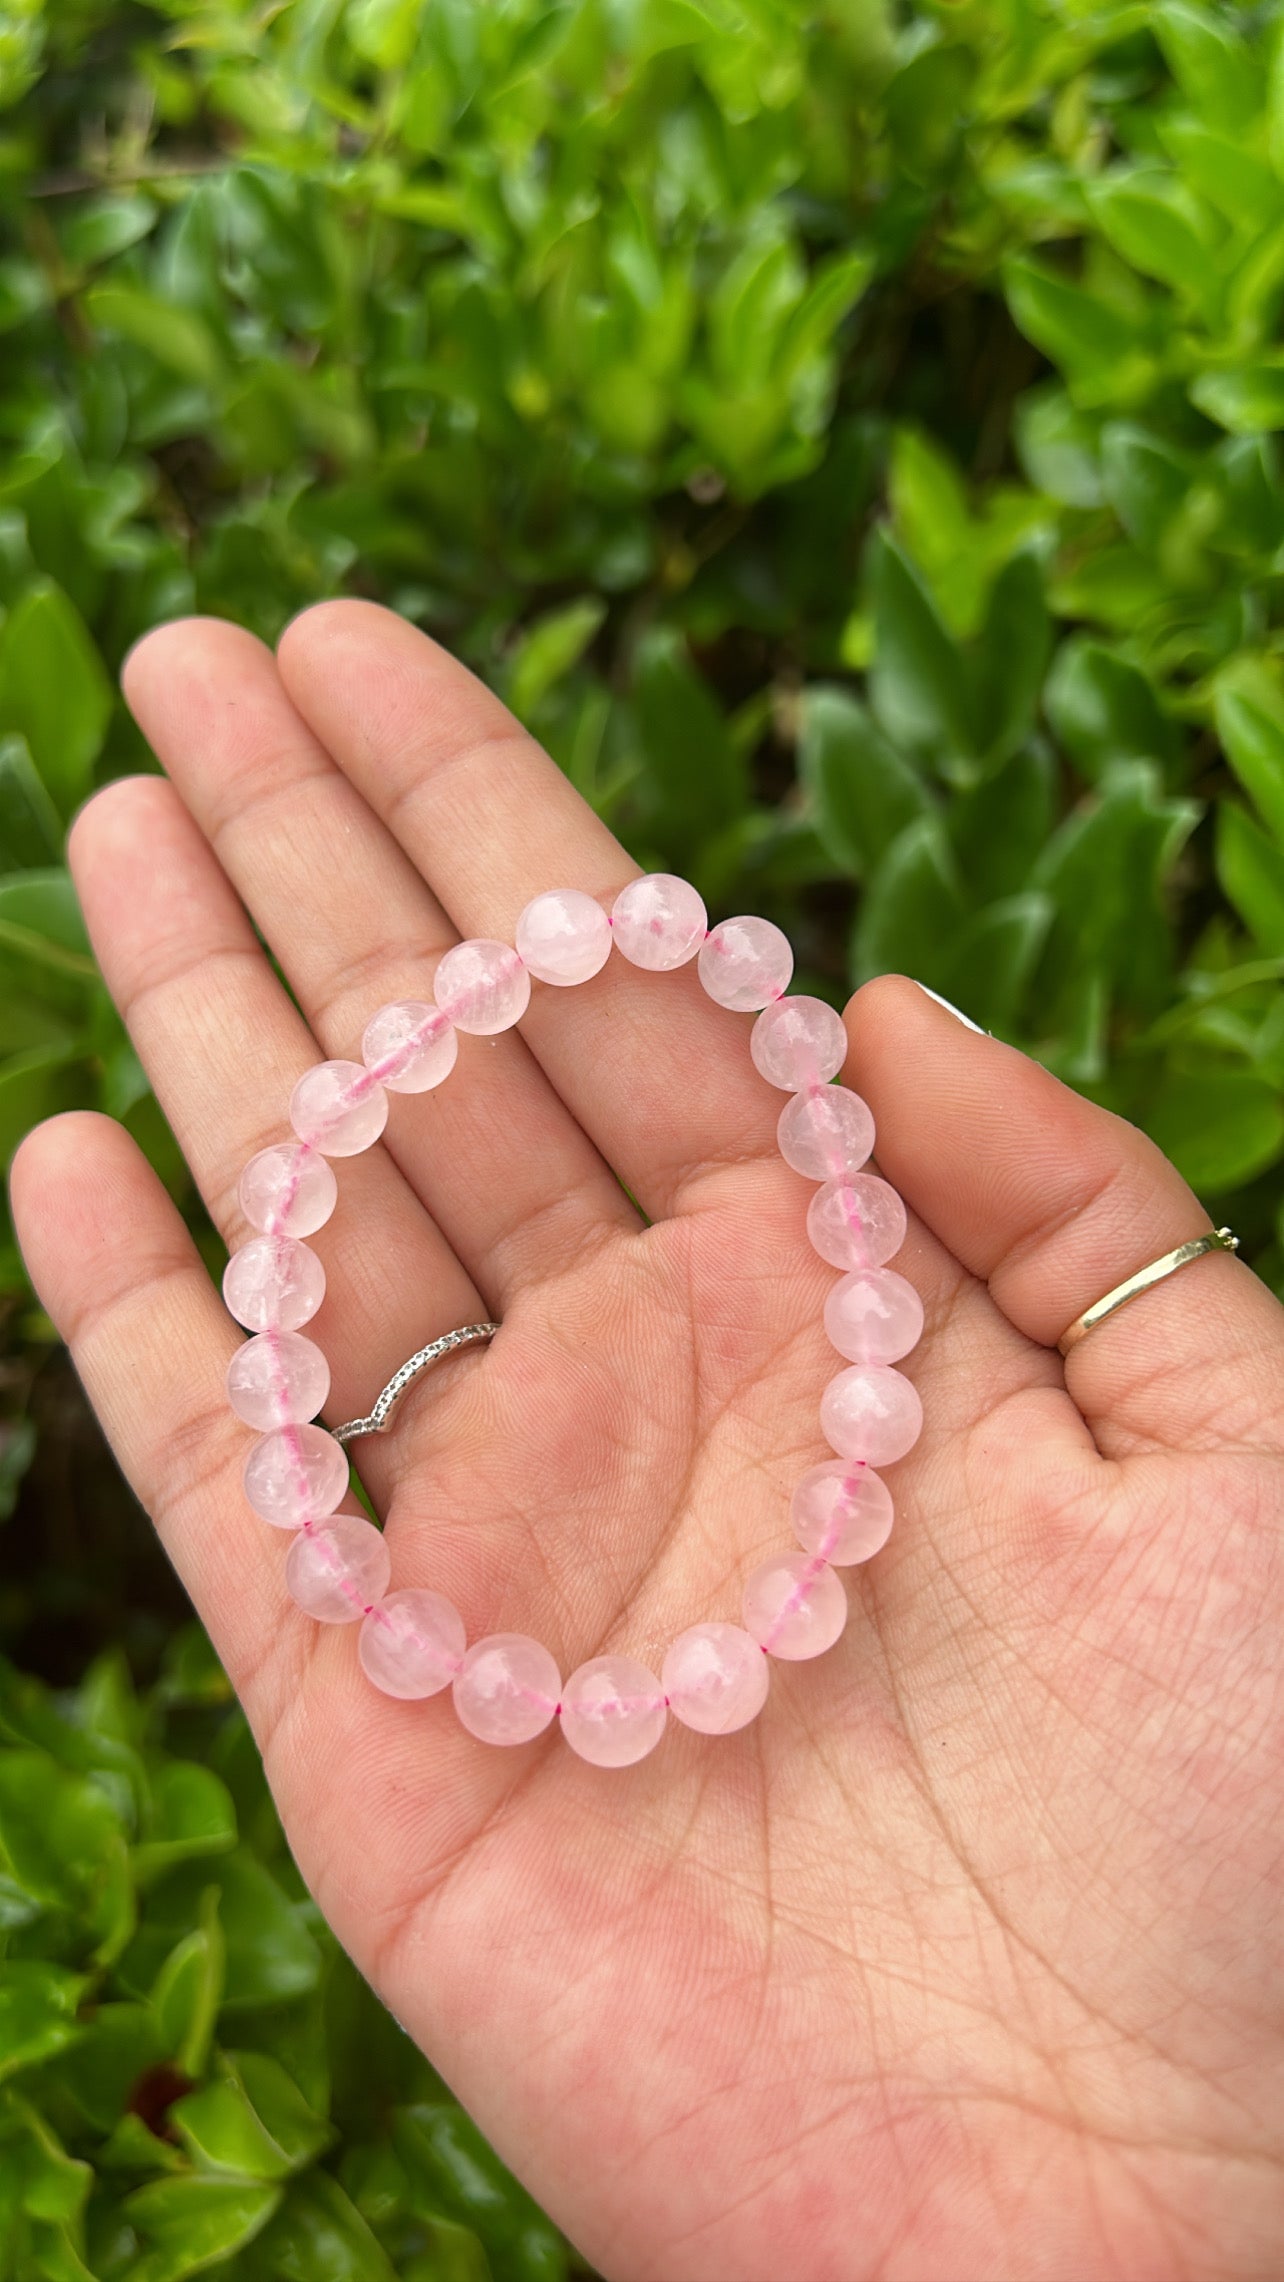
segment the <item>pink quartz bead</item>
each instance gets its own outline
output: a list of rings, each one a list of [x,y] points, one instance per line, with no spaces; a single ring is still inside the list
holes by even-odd
[[[349,1485],[349,1464],[343,1448],[332,1436],[313,1424],[283,1426],[267,1434],[252,1447],[244,1464],[243,1481],[247,1500],[261,1518],[278,1528],[296,1529],[311,1521],[323,1520],[336,1510]]]
[[[497,1745],[514,1745],[530,1741],[546,1729],[556,1714],[561,1691],[560,1671],[549,1651],[535,1639],[513,1633],[484,1637],[468,1649],[453,1679],[453,1699],[460,1722],[478,1740]]]
[[[358,1638],[358,1657],[369,1680],[385,1694],[404,1700],[418,1700],[438,1693],[451,1683],[465,1652],[466,1636],[463,1621],[455,1607],[441,1595],[427,1590],[405,1589],[389,1594],[364,1620]]]
[[[328,1624],[349,1623],[367,1615],[386,1593],[391,1574],[391,1556],[382,1532],[361,1517],[338,1513],[322,1524],[297,1532],[286,1555],[285,1580],[287,1589],[303,1613],[318,1622]]]
[[[649,1755],[661,1738],[667,1717],[664,1693],[656,1676],[635,1660],[621,1655],[608,1655],[588,1661],[572,1674],[562,1690],[561,1721],[567,1742],[583,1758],[598,1766],[623,1768]]]
[[[763,918],[745,915],[722,921],[709,935],[699,953],[698,970],[703,988],[716,1003],[733,1011],[758,1011],[785,993],[793,970],[793,954],[787,938],[778,927]]]
[[[223,1275],[223,1299],[234,1319],[252,1332],[292,1331],[311,1319],[321,1306],[327,1285],[322,1261],[303,1243],[285,1236],[261,1236],[251,1240],[232,1254]]]
[[[579,889],[545,891],[526,905],[518,920],[515,932],[516,951],[531,974],[546,983],[559,986],[576,985],[594,977],[606,964],[612,947],[611,923],[601,905]]]
[[[853,1362],[887,1364],[901,1360],[920,1340],[924,1324],[924,1306],[912,1283],[888,1268],[855,1270],[832,1287],[825,1302],[824,1319],[826,1333],[839,1353]]]
[[[330,1389],[330,1370],[324,1354],[312,1341],[297,1334],[268,1331],[246,1341],[231,1358],[226,1375],[228,1399],[235,1414],[258,1432],[267,1432],[279,1426],[304,1423],[315,1418],[324,1405]]]
[[[811,1198],[806,1219],[807,1234],[817,1253],[831,1265],[846,1270],[882,1266],[898,1251],[905,1238],[907,1222],[904,1204],[896,1190],[876,1176],[858,1173],[844,1179],[827,1181]]]
[[[805,1177],[819,1182],[831,1181],[856,1172],[866,1163],[874,1146],[874,1120],[864,1100],[850,1089],[829,1084],[796,1094],[783,1108],[777,1127],[778,1144],[787,1164]]]
[[[495,1035],[517,1024],[528,1008],[531,988],[530,975],[513,947],[489,939],[472,939],[460,943],[442,957],[433,983],[436,1003],[458,1030],[477,1035]]]
[[[361,1063],[333,1059],[306,1070],[293,1089],[289,1106],[290,1122],[301,1140],[328,1157],[347,1157],[361,1153],[379,1139],[387,1122],[388,1104],[384,1089]]]
[[[397,1093],[418,1094],[439,1085],[456,1065],[459,1041],[454,1027],[437,1006],[415,1001],[389,1003],[378,1010],[367,1025],[362,1040],[362,1061],[383,1087]]]
[[[693,886],[678,877],[662,873],[641,876],[623,889],[612,906],[611,923],[616,947],[629,962],[646,971],[667,972],[684,965],[695,956],[707,934],[707,915],[704,903]]]
[[[792,1094],[814,1085],[827,1085],[842,1067],[848,1051],[847,1033],[841,1017],[826,1003],[808,995],[783,997],[764,1008],[750,1032],[750,1053],[757,1070],[771,1084]]]
[[[671,1712],[685,1725],[704,1734],[727,1734],[745,1727],[757,1716],[765,1702],[769,1684],[768,1661],[759,1645],[743,1628],[724,1622],[704,1622],[687,1629],[672,1643],[663,1661],[661,1681]]]
[[[797,1484],[791,1504],[791,1520],[800,1544],[810,1555],[838,1567],[863,1562],[881,1549],[890,1534],[893,1518],[892,1496],[882,1478],[861,1461],[829,1460],[808,1471]]]
[[[237,1200],[249,1225],[267,1234],[306,1237],[329,1221],[337,1201],[337,1180],[332,1168],[319,1153],[296,1141],[266,1147],[248,1162],[240,1178]]]
[[[823,1653],[839,1638],[846,1624],[848,1608],[845,1590],[834,1570],[812,1556],[785,1551],[770,1558],[752,1571],[744,1586],[743,1609],[745,1628],[761,1648],[779,1659],[805,1660]]]
[[[918,1439],[923,1425],[922,1402],[917,1390],[909,1380],[886,1364],[856,1364],[837,1374],[827,1385],[822,1396],[820,1419],[822,1431],[833,1449],[843,1457],[861,1459],[875,1467],[893,1462],[906,1454]]]

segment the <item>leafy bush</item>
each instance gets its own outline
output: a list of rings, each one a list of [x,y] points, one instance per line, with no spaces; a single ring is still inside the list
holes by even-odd
[[[95,781],[149,764],[114,692],[122,652],[157,617],[200,607],[274,634],[297,607],[336,591],[374,594],[434,631],[498,687],[642,860],[689,872],[715,907],[766,909],[791,931],[804,984],[839,999],[866,974],[902,966],[1151,1131],[1284,1289],[1284,612],[1284,349],[1284,42],[1278,11],[1171,0],[509,0],[300,0],[279,10],[241,0],[0,0],[0,1066],[0,1135],[6,1152],[40,1114],[93,1101],[131,1125],[208,1243],[196,1199],[91,962],[60,855],[65,820]],[[68,1644],[121,1639],[153,1666],[172,1613],[158,1569],[126,1602],[92,1545],[117,1523],[85,1489],[87,1432],[9,1241],[1,1261],[12,1421],[0,1450],[0,1501],[12,1500],[45,1420],[0,1610],[8,1641],[63,1678]],[[107,2153],[137,2111],[69,2120],[53,2059],[15,2075],[12,2178],[35,2180],[20,2273],[64,2275],[79,2180],[53,2137],[65,2128],[103,2172],[93,2208],[120,2209]],[[132,1982],[104,1930],[67,1949],[21,1907],[8,1939],[15,1971],[59,1963],[66,2034],[155,1999],[159,1943]],[[244,2272],[313,2273],[281,2212],[319,2209],[348,2169],[289,2108],[300,2167]],[[123,1848],[162,1843],[133,1771],[96,1759],[66,1769]],[[318,2044],[246,2040],[231,1936],[219,2050],[273,2052],[314,2114],[323,2108]],[[265,2144],[263,2070],[222,2058],[185,2094]],[[201,1940],[206,1871],[152,1862],[143,1905],[177,1942]],[[207,2180],[203,2143],[178,2120],[141,2194]],[[233,1859],[289,1876],[255,1808]],[[379,2091],[380,2114],[443,2098],[402,2081],[403,2054]],[[78,1529],[83,1560],[42,1563],[33,1544]],[[407,2159],[381,2121],[370,2176]]]

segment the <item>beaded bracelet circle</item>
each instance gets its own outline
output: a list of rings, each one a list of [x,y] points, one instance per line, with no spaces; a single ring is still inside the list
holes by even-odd
[[[531,1741],[558,1718],[568,1744],[588,1762],[619,1768],[644,1758],[659,1741],[669,1713],[700,1733],[727,1734],[748,1725],[766,1702],[770,1657],[801,1661],[826,1651],[844,1630],[848,1601],[836,1568],[865,1560],[887,1541],[893,1500],[876,1468],[902,1458],[920,1434],[923,1408],[913,1384],[893,1367],[920,1339],[924,1311],[913,1285],[886,1266],[905,1238],[906,1210],[892,1186],[862,1171],[874,1147],[874,1119],[857,1093],[833,1083],[847,1055],[846,1029],[836,1011],[812,996],[786,996],[794,961],[786,936],[764,918],[733,917],[709,930],[703,902],[689,882],[660,873],[633,879],[607,909],[579,889],[541,893],[520,914],[513,946],[490,940],[462,941],[439,961],[432,1004],[404,1001],[379,1008],[365,1029],[360,1061],[326,1060],[301,1076],[289,1102],[294,1138],[260,1150],[240,1176],[239,1205],[257,1235],[230,1256],[222,1287],[229,1311],[251,1334],[228,1366],[227,1389],[234,1412],[260,1435],[244,1464],[245,1495],[263,1520],[293,1532],[285,1582],[299,1609],[321,1623],[359,1621],[358,1654],[367,1677],[387,1695],[412,1701],[450,1688],[460,1721],[477,1739],[502,1745]],[[492,1036],[518,1023],[530,1002],[532,978],[558,987],[581,983],[601,971],[613,949],[641,970],[671,971],[696,958],[701,984],[719,1006],[755,1015],[750,1054],[764,1080],[790,1094],[778,1121],[779,1148],[788,1165],[816,1185],[806,1213],[807,1236],[823,1260],[844,1272],[824,1304],[825,1331],[846,1364],[823,1390],[819,1424],[836,1457],[808,1470],[795,1489],[790,1513],[798,1545],[757,1565],[744,1584],[740,1623],[698,1622],[670,1644],[658,1676],[627,1655],[595,1656],[564,1681],[549,1650],[521,1634],[495,1634],[468,1645],[460,1613],[436,1591],[390,1588],[392,1560],[383,1534],[360,1515],[337,1511],[349,1486],[349,1462],[338,1440],[314,1422],[329,1396],[330,1372],[320,1348],[299,1333],[325,1296],[323,1263],[303,1240],[330,1219],[338,1194],[330,1159],[359,1154],[382,1135],[390,1092],[421,1093],[443,1082],[456,1062],[459,1032]]]

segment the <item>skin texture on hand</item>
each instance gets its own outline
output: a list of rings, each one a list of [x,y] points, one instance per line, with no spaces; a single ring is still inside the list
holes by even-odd
[[[368,1687],[349,1631],[310,1625],[284,1594],[281,1537],[255,1521],[239,1488],[246,1443],[221,1384],[238,1337],[163,1189],[123,1130],[91,1116],[56,1119],[25,1142],[11,1176],[20,1241],[113,1443],[245,1702],[299,1867],[344,1944],[529,2187],[612,2282],[1232,2282],[1279,2272],[1284,2008],[1280,1627],[1284,1512],[1284,1311],[1240,1261],[1208,1255],[1108,1320],[1062,1363],[1054,1344],[1069,1320],[1133,1270],[1208,1226],[1208,1215],[1149,1141],[894,977],[865,986],[847,1009],[847,1078],[875,1111],[879,1168],[906,1196],[911,1234],[894,1264],[924,1295],[928,1328],[906,1368],[925,1400],[923,1441],[889,1476],[898,1518],[886,1550],[845,1577],[852,1611],[843,1641],[819,1663],[776,1666],[761,1719],[726,1740],[671,1729],[652,1758],[623,1774],[586,1767],[553,1735],[510,1752],[475,1744],[443,1698],[403,1705]],[[390,1535],[395,1581],[448,1593],[470,1633],[532,1631],[568,1670],[616,1647],[654,1664],[684,1624],[736,1613],[746,1570],[786,1543],[791,1484],[819,1457],[819,1392],[837,1364],[820,1322],[831,1277],[802,1234],[808,1188],[777,1156],[778,1096],[751,1069],[745,1019],[711,1006],[692,972],[646,976],[616,958],[587,985],[536,992],[519,1034],[468,1040],[441,1090],[394,1100],[383,1144],[339,1169],[340,1207],[316,1239],[329,1289],[314,1331],[333,1368],[330,1422],[360,1413],[402,1358],[443,1330],[494,1313],[501,1335],[432,1372],[357,1461]],[[511,936],[519,910],[542,887],[612,895],[636,868],[495,698],[427,638],[372,605],[335,602],[296,620],[276,657],[231,625],[189,620],[152,634],[128,661],[126,695],[169,776],[113,784],[77,820],[70,858],[102,968],[221,1231],[242,1241],[235,1182],[248,1155],[283,1133],[291,1084],[321,1054],[349,1055],[381,1002],[429,996],[439,954],[461,935]]]

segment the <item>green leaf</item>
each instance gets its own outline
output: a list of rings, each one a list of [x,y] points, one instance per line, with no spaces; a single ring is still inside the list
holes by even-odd
[[[160,212],[152,200],[138,191],[109,193],[81,202],[61,228],[61,243],[67,261],[84,268],[106,261],[128,249],[151,231]]]
[[[747,769],[707,683],[692,667],[683,640],[672,628],[658,628],[646,637],[639,649],[634,682],[636,713],[646,764],[645,795],[655,828],[667,844],[696,850],[742,813],[748,801]]]
[[[1249,126],[1261,111],[1266,86],[1261,64],[1237,31],[1212,8],[1195,4],[1195,0],[1161,0],[1152,10],[1153,30],[1174,77],[1196,113],[1216,128],[1233,136]]]
[[[995,581],[985,622],[969,664],[972,687],[972,707],[977,726],[979,747],[990,763],[1005,761],[1025,739],[1033,725],[1052,637],[1039,564],[1031,553],[1019,553],[1005,566]]]
[[[127,2198],[123,2211],[142,2236],[145,2247],[130,2269],[130,2282],[183,2282],[183,2278],[203,2272],[247,2247],[271,2218],[281,2199],[280,2187],[237,2183],[196,2176],[165,2179],[146,2185]]]
[[[265,2054],[223,2055],[220,2077],[177,2101],[169,2115],[198,2169],[265,2181],[281,2180],[310,2163],[333,2136],[330,2125],[312,2111],[280,2065]]]
[[[213,387],[222,375],[222,357],[216,338],[207,324],[194,312],[169,303],[142,288],[113,280],[93,286],[83,296],[84,307],[92,325],[132,343],[163,368],[189,381]]]
[[[53,1919],[70,1918],[82,1940],[97,1945],[100,1954],[115,1954],[132,1929],[133,1907],[125,1836],[119,1809],[99,1782],[66,1771],[44,1753],[16,1748],[0,1752],[0,1862],[16,1885],[44,1907]]]
[[[62,1041],[31,1048],[0,1060],[0,1165],[7,1165],[26,1134],[59,1106],[58,1081],[74,1058],[68,1043]]]
[[[1284,1101],[1278,1092],[1251,1073],[1216,1063],[1204,1070],[1170,1074],[1147,1108],[1146,1129],[1194,1189],[1202,1193],[1219,1193],[1253,1180],[1284,1156]]]
[[[1235,434],[1251,434],[1284,428],[1284,360],[1269,359],[1225,369],[1211,369],[1195,377],[1188,392],[1197,407],[1224,428]]]
[[[1167,768],[1174,764],[1181,750],[1180,730],[1161,709],[1148,679],[1124,657],[1085,636],[1073,636],[1059,649],[1043,697],[1048,718],[1059,741],[1089,779],[1096,780],[1112,762],[1133,757],[1153,758]]]
[[[1180,116],[1162,123],[1161,138],[1191,186],[1231,224],[1260,234],[1284,217],[1284,187],[1268,163],[1248,146],[1229,135],[1216,132],[1197,119]]]
[[[996,902],[967,921],[956,936],[948,952],[948,995],[986,1029],[1010,1035],[1015,1029],[1025,993],[1045,943],[1055,911],[1047,896],[1031,892]]]
[[[61,2052],[82,2034],[76,2011],[89,1984],[86,1979],[51,1963],[33,1959],[16,1959],[0,1963],[0,2082]]]
[[[1104,405],[1127,406],[1139,402],[1151,389],[1157,377],[1157,362],[1149,339],[1134,318],[1061,275],[1020,256],[1005,263],[1003,277],[1010,309],[1017,327],[1061,370],[1075,404],[1085,409]]]
[[[1128,534],[1139,547],[1155,553],[1188,505],[1194,480],[1190,456],[1175,451],[1164,439],[1133,423],[1110,422],[1102,429],[1101,460],[1105,495]]]
[[[880,972],[902,972],[947,993],[948,954],[964,917],[963,897],[944,824],[937,815],[928,815],[909,825],[891,846],[867,890],[859,910],[853,944],[854,975],[858,983]]]
[[[261,2243],[260,2255],[266,2268],[278,2282],[397,2282],[397,2275],[360,2212],[337,2181],[322,2169],[292,2184]],[[471,2272],[466,2267],[458,2282],[491,2282],[484,2258],[478,2266],[476,2239],[469,2235],[474,2261]],[[430,2265],[431,2282],[455,2282],[460,2269],[448,2262]],[[398,2268],[403,2276],[414,2271],[409,2267]]]
[[[809,797],[822,845],[835,862],[859,880],[868,877],[905,826],[928,811],[931,797],[918,774],[876,727],[859,701],[839,686],[813,685],[805,694],[798,754],[799,777]]]
[[[306,1911],[290,1901],[265,1865],[242,1843],[234,1852],[205,1861],[185,1863],[167,1875],[152,1892],[143,1925],[126,1961],[132,1986],[144,1991],[174,1946],[205,1920],[206,1897],[215,1894],[225,1950],[226,1978],[222,2002],[225,2010],[288,2002],[316,1988],[321,1972],[321,1955],[306,1923]]]
[[[1055,763],[1043,740],[1021,748],[1006,763],[951,803],[947,819],[959,874],[969,906],[977,909],[1020,892],[1052,830],[1057,791]]]
[[[1075,507],[1092,508],[1102,504],[1103,494],[1099,452],[1099,423],[1093,416],[1077,409],[1063,388],[1047,382],[1027,392],[1018,403],[1015,414],[1016,443],[1022,466],[1030,480],[1057,501]]]
[[[1050,895],[1057,914],[1040,970],[1041,984],[1064,1020],[1089,976],[1095,989],[1109,987],[1128,1003],[1150,1006],[1160,992],[1169,989],[1170,932],[1164,898],[1173,867],[1201,812],[1195,803],[1167,797],[1153,761],[1116,758],[1103,769],[1097,791],[1060,826],[1033,869],[1029,885]]]
[[[44,785],[62,815],[67,816],[91,789],[93,765],[100,752],[114,703],[113,689],[82,619],[65,592],[50,579],[30,586],[11,612],[0,633],[0,734],[15,733],[24,738]]]
[[[563,2241],[521,2187],[507,2173],[469,2118],[454,2105],[423,2103],[398,2110],[394,2116],[393,2142],[413,2181],[429,2193],[429,2206],[466,2222],[485,2244],[493,2270],[507,2282],[565,2282],[567,2262]]]
[[[1240,783],[1249,794],[1280,847],[1284,850],[1284,684],[1267,662],[1244,653],[1217,677],[1214,692],[1214,716],[1221,743]]]
[[[1212,253],[1220,229],[1198,199],[1163,166],[1145,164],[1112,168],[1087,186],[1091,212],[1109,243],[1136,269],[1205,304],[1219,279]]]
[[[56,976],[82,980],[95,978],[97,974],[70,874],[60,868],[44,871],[32,870],[0,879],[0,961],[7,952],[14,959],[46,969]]]
[[[523,722],[529,722],[547,693],[571,671],[598,631],[606,615],[606,603],[598,597],[583,597],[543,616],[526,630],[510,661],[507,696],[512,709]]]
[[[875,534],[870,557],[870,580],[874,625],[874,655],[869,677],[869,694],[875,714],[891,741],[933,764],[947,778],[961,779],[977,750],[963,655],[946,631],[922,583],[897,544],[884,531]]]
[[[201,1898],[201,1923],[175,1945],[164,1960],[151,1992],[151,2005],[164,2049],[184,2075],[196,2079],[205,2067],[216,2020],[225,1988],[225,1947],[219,1922],[217,1891],[212,1888]]]
[[[144,1884],[179,1861],[226,1852],[236,1844],[236,1821],[232,1802],[224,1784],[210,1771],[191,1762],[164,1762],[152,1776],[149,1814],[145,1836],[134,1852],[135,1875]]]
[[[8,736],[0,740],[0,869],[7,871],[14,868],[47,867],[59,856],[63,834],[62,824],[46,786],[37,771],[24,737]]]
[[[1219,805],[1216,851],[1217,875],[1223,890],[1243,922],[1264,951],[1271,955],[1284,955],[1284,850],[1268,837],[1244,810],[1228,801]]]

